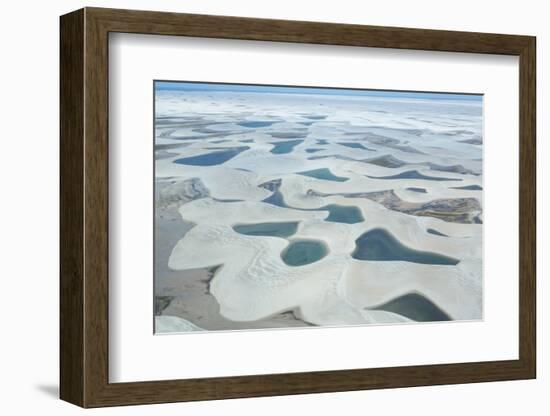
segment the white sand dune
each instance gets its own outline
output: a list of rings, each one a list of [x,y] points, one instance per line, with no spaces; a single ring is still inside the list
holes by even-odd
[[[376,308],[401,296],[412,293],[421,294],[454,320],[482,319],[482,225],[463,221],[445,221],[427,209],[418,215],[409,214],[357,194],[392,191],[404,207],[416,206],[438,200],[476,200],[482,220],[483,199],[481,190],[455,189],[461,187],[482,186],[481,146],[460,142],[473,137],[482,137],[480,103],[374,98],[272,94],[269,100],[262,100],[262,94],[177,92],[162,91],[157,98],[157,117],[174,117],[156,127],[156,145],[183,144],[171,148],[156,161],[157,180],[179,181],[198,177],[209,191],[207,197],[184,203],[178,210],[183,220],[196,224],[174,247],[169,257],[169,267],[175,271],[220,266],[210,284],[210,291],[219,303],[221,316],[233,321],[255,321],[286,311],[293,311],[298,318],[315,325],[346,325],[411,322],[406,316]],[[401,244],[411,249],[457,259],[457,265],[422,264],[409,261],[358,260],[352,257],[358,239],[368,231],[384,229]],[[299,266],[289,266],[281,257],[291,240],[315,240],[325,244],[328,253],[319,260]],[[233,230],[234,225],[298,221],[297,232],[289,238],[242,235]],[[222,163],[202,166],[182,164],[177,160],[245,146],[249,148]],[[365,221],[331,222],[328,210],[315,210],[329,205],[357,207]],[[163,333],[200,330],[197,326],[178,317],[159,316],[156,323]],[[388,155],[404,162],[400,167],[386,167],[366,162],[371,159]],[[279,180],[278,190],[288,208],[262,202],[273,195],[276,186],[264,184]],[[427,177],[419,179],[398,179],[386,178],[412,171]],[[329,170],[334,177],[305,177],[304,171]],[[459,165],[471,174],[438,170]],[[243,124],[258,121],[274,123],[251,128]],[[294,141],[295,147],[285,148],[285,143]]]
[[[182,217],[197,224],[175,247],[170,257],[169,266],[176,270],[200,268],[221,265],[211,285],[211,291],[219,302],[221,313],[229,319],[237,321],[258,320],[281,311],[298,308],[304,320],[319,325],[370,323],[369,317],[362,313],[362,308],[381,303],[403,293],[418,291],[433,300],[455,319],[473,319],[480,314],[480,289],[479,262],[473,260],[481,256],[481,250],[479,227],[470,226],[469,238],[443,238],[427,233],[414,217],[386,209],[371,201],[365,200],[357,201],[367,221],[351,225],[323,221],[327,211],[301,211],[255,202],[220,203],[209,199],[200,199],[184,205],[179,209]],[[362,233],[381,227],[389,231],[406,246],[462,259],[457,266],[420,265],[399,261],[378,262],[353,260],[350,255],[355,246],[355,241]],[[275,218],[279,221],[300,221],[300,226],[293,238],[316,239],[326,242],[330,253],[318,262],[298,267],[287,266],[280,258],[289,241],[281,238],[247,236],[236,233],[232,225],[268,222]],[[336,289],[342,280],[347,288],[341,293]],[[472,305],[466,305],[462,298],[468,298]],[[383,314],[384,323],[391,318]],[[339,197],[334,202],[345,200]],[[369,287],[379,290],[374,293]]]

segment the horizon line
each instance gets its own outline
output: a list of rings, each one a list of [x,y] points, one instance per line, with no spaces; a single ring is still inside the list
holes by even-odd
[[[295,86],[279,85],[257,84],[247,84],[214,82],[180,81],[154,80],[154,87],[155,91],[222,92],[293,94],[322,95],[354,96],[421,99],[447,100],[477,102],[481,102],[484,94],[468,93],[442,92],[374,89],[369,89],[334,87]]]

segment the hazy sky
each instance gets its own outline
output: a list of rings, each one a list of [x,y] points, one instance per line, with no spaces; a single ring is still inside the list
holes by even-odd
[[[233,92],[266,93],[301,94],[336,95],[361,96],[407,98],[453,100],[482,101],[482,94],[469,94],[449,93],[427,92],[414,92],[383,90],[351,89],[337,88],[326,88],[304,87],[282,86],[257,85],[215,83],[190,82],[155,81],[155,91],[166,90],[195,91],[216,92]]]

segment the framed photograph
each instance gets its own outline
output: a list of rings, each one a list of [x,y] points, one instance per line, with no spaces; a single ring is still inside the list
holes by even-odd
[[[91,8],[61,16],[61,352],[61,399],[85,407],[93,407],[524,379],[536,377],[535,288],[536,203],[535,178],[535,37]]]

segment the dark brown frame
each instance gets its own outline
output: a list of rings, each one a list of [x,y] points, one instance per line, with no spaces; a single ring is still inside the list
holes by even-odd
[[[60,328],[60,395],[62,399],[83,407],[91,407],[342,391],[536,378],[536,167],[535,129],[536,125],[536,38],[527,36],[444,31],[216,16],[90,8],[84,8],[61,17],[60,61],[61,71],[60,112],[61,153]],[[109,32],[117,32],[320,44],[511,55],[519,56],[520,74],[520,145],[520,181],[519,350],[518,360],[280,374],[126,383],[109,383],[108,376],[108,64],[108,36]]]

